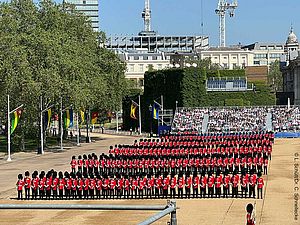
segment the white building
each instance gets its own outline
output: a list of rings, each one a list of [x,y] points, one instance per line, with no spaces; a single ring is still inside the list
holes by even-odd
[[[260,43],[256,42],[256,43],[242,47],[243,49],[247,49],[254,53],[253,67],[254,66],[268,66],[272,63],[276,61],[276,60],[279,61],[284,52],[285,45],[282,43]]]
[[[146,71],[151,70],[159,70],[166,69],[171,67],[170,62],[170,57],[165,55],[162,51],[162,53],[150,53],[146,51],[138,51],[136,52],[118,52],[120,59],[126,63],[127,71],[126,69],[125,76],[126,78],[132,80],[137,87],[143,87],[144,85],[144,75]]]
[[[247,49],[242,49],[238,47],[212,47],[207,50],[203,51],[200,52],[201,58],[202,59],[210,58],[212,63],[213,64],[217,65],[224,69],[231,69],[244,68],[248,66],[252,66],[253,64],[254,57],[254,53],[251,51]]]

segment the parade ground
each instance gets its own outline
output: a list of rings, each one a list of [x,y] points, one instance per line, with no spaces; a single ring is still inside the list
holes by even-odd
[[[264,177],[265,181],[264,200],[252,199],[225,199],[221,198],[205,199],[177,199],[177,214],[178,224],[187,225],[215,225],[219,224],[230,225],[240,225],[245,224],[245,219],[246,213],[245,208],[248,203],[256,204],[256,224],[263,225],[288,225],[299,224],[300,218],[295,219],[299,213],[299,201],[294,200],[294,195],[300,194],[299,188],[300,184],[294,181],[294,174],[299,174],[297,164],[297,155],[300,155],[300,139],[276,139],[269,167],[268,176]],[[93,153],[100,155],[102,152],[107,153],[110,145],[121,144],[131,144],[138,137],[119,136],[100,134],[92,134],[101,140],[88,144],[83,144],[79,147],[68,148],[62,151],[46,151],[44,155],[38,155],[35,153],[19,153],[13,154],[11,163],[6,161],[6,155],[2,154],[0,161],[0,204],[105,204],[128,205],[166,205],[167,200],[162,199],[158,200],[101,200],[79,201],[75,200],[67,201],[63,200],[59,201],[48,200],[50,201],[18,201],[13,199],[17,194],[16,187],[17,175],[27,170],[31,173],[35,170],[41,171],[43,170],[47,171],[51,169],[58,171],[70,170],[70,161],[72,155],[79,155]],[[73,224],[136,224],[157,213],[157,211],[88,211],[52,210],[0,210],[0,225],[23,224]],[[169,215],[154,224],[166,224],[169,219]]]

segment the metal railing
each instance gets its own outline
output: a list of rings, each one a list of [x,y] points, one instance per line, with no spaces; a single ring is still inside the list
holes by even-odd
[[[33,209],[38,210],[103,210],[134,211],[138,210],[147,211],[160,211],[160,212],[150,217],[146,220],[138,224],[141,225],[147,225],[151,224],[164,217],[170,214],[170,225],[177,225],[177,221],[176,210],[177,209],[175,201],[168,201],[166,205],[103,205],[91,204],[93,205],[85,204],[0,204],[0,210],[29,210]]]

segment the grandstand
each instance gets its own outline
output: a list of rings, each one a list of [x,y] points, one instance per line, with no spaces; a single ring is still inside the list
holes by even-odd
[[[179,108],[176,110],[172,126],[172,131],[177,132],[186,130],[190,131],[207,132],[237,132],[260,131],[272,130],[276,133],[299,133],[300,129],[300,119],[299,106],[295,106],[290,108],[286,106],[262,106],[258,107],[223,107],[215,108],[211,107],[207,108]],[[202,120],[205,116],[209,117],[207,121]]]

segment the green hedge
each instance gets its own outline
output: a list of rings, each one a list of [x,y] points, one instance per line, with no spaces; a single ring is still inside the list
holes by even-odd
[[[185,69],[172,69],[146,72],[144,80],[144,94],[142,98],[142,126],[145,131],[149,131],[150,119],[149,105],[155,100],[159,102],[162,94],[164,97],[164,109],[175,109],[176,101],[178,101],[178,107],[198,107],[221,106],[231,106],[235,105],[244,106],[269,105],[275,105],[275,95],[271,93],[269,87],[262,81],[255,82],[256,90],[254,91],[240,92],[206,92],[206,77],[215,76],[217,71],[207,71],[201,68],[187,68]],[[245,76],[244,70],[220,70],[219,72],[220,76],[237,77]],[[129,112],[125,111],[130,109],[130,102],[127,97],[126,104],[123,104],[124,115],[127,115],[127,122],[125,117],[124,122],[125,127],[131,127],[133,123],[132,121],[128,119]],[[158,124],[154,124],[154,130],[157,125]],[[156,123],[158,122],[153,120],[152,122]]]
[[[207,72],[207,76],[208,78],[215,77],[230,77],[228,78],[235,77],[244,77],[246,76],[245,71],[246,70],[241,69],[238,69],[234,70],[212,70]]]

